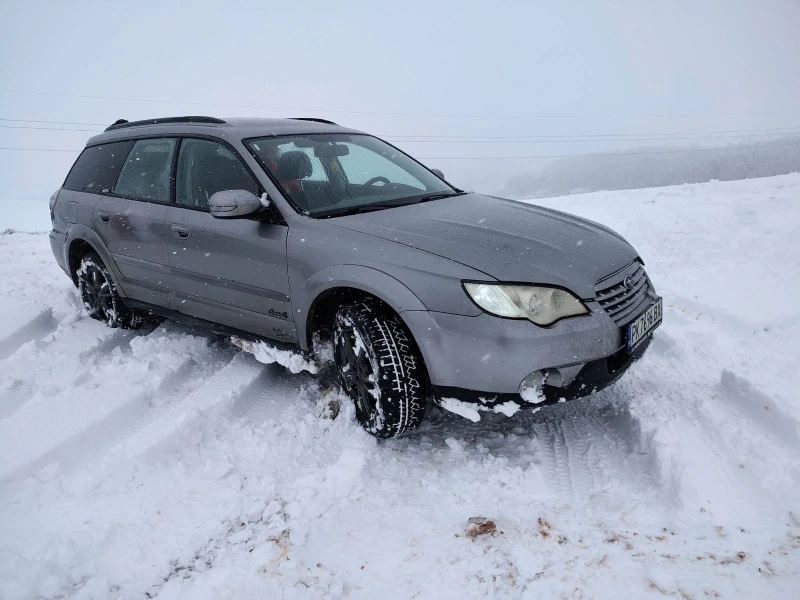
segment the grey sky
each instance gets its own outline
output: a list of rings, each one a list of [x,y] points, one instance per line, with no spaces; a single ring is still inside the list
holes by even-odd
[[[99,123],[181,114],[208,114],[216,116],[319,116],[385,136],[455,135],[459,136],[570,135],[755,129],[800,126],[800,3],[792,0],[755,2],[398,2],[389,4],[344,2],[200,2],[72,3],[0,0],[0,89],[177,101],[170,103],[91,99],[0,92],[0,118]],[[400,143],[403,148],[441,168],[456,184],[477,189],[495,189],[512,172],[540,167],[542,160],[438,160],[434,157],[555,155],[633,149],[643,142],[519,143]],[[46,199],[61,183],[76,154],[0,150],[0,205],[4,208],[0,226],[47,228]],[[92,133],[0,128],[0,147],[80,149]],[[180,101],[265,106],[261,109],[184,104]],[[37,124],[0,121],[1,126],[33,126]]]

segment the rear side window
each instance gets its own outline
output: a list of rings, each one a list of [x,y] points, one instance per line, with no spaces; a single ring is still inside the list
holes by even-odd
[[[130,141],[125,141],[90,147],[85,149],[78,158],[63,184],[63,189],[93,193],[109,192],[114,186],[123,164],[134,143]]]
[[[217,142],[201,139],[186,138],[181,142],[176,175],[176,202],[180,205],[203,209],[208,209],[210,196],[219,191],[234,190],[246,190],[258,195],[258,184],[246,168],[239,157],[226,146]]]
[[[173,155],[175,150],[176,138],[141,139],[136,141],[122,168],[114,190],[118,194],[131,197],[166,202],[170,201],[170,175]]]

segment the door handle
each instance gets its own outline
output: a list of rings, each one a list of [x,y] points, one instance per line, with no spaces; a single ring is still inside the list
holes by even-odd
[[[172,224],[171,227],[174,236],[180,239],[186,239],[190,237],[191,230],[187,227],[182,225],[176,224]]]
[[[98,214],[101,222],[106,223],[110,222],[110,215],[109,213],[104,211],[100,211]]]

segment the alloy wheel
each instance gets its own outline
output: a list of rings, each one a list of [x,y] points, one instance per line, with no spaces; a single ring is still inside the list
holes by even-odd
[[[82,299],[90,314],[104,321],[108,321],[109,317],[114,314],[114,302],[111,288],[104,274],[94,265],[87,265],[82,280],[81,293]]]
[[[338,338],[339,373],[344,391],[355,400],[356,410],[359,418],[368,419],[373,413],[376,407],[377,385],[376,387],[377,375],[374,371],[372,363],[363,345],[357,343],[355,333],[352,328],[346,328]]]

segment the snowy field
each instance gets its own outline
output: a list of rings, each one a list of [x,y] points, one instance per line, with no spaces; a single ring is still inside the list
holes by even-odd
[[[538,202],[607,223],[635,244],[665,302],[664,323],[647,355],[618,383],[593,398],[511,417],[486,413],[478,424],[436,409],[420,431],[400,440],[378,443],[355,424],[352,408],[309,376],[262,364],[220,339],[170,323],[138,332],[111,330],[84,316],[75,290],[52,258],[46,233],[0,235],[0,580],[1,599],[246,598],[570,598],[791,599],[800,594],[800,174],[763,179],[573,196]],[[494,533],[466,535],[471,517],[492,519]]]

